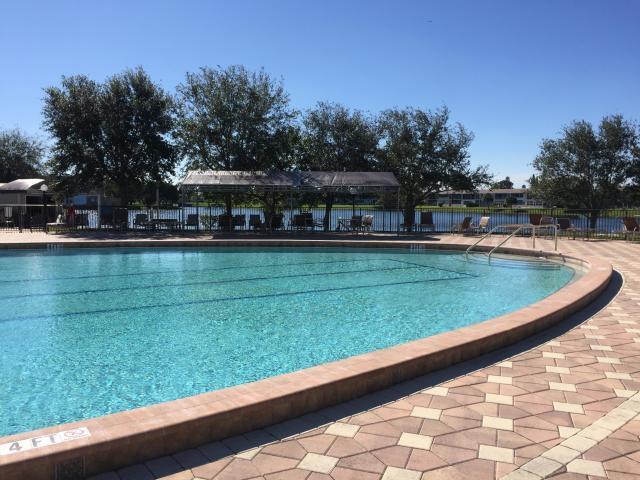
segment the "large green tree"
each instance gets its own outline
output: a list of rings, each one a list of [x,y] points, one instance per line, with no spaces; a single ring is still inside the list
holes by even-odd
[[[415,208],[428,197],[446,189],[472,190],[489,182],[491,178],[484,166],[472,168],[469,159],[469,147],[473,139],[473,134],[465,129],[461,124],[451,124],[448,108],[444,107],[435,111],[408,108],[387,110],[382,113],[380,120],[383,133],[382,144],[382,168],[395,174],[401,185],[400,195],[405,227],[410,230],[415,222]]]
[[[43,169],[41,161],[44,150],[42,143],[36,139],[28,136],[18,129],[10,130],[0,131],[0,183],[9,182],[19,178],[28,178],[41,175]]]
[[[159,85],[155,84],[144,70],[140,68],[114,75],[101,84],[82,75],[62,78],[61,86],[45,89],[44,125],[53,138],[52,158],[49,163],[52,173],[60,179],[62,188],[69,191],[93,188],[113,188],[125,206],[146,181],[160,182],[174,172],[177,156],[169,138],[174,125],[172,113],[173,100]]]
[[[293,163],[293,153],[297,136],[293,121],[298,113],[289,105],[289,97],[280,81],[274,79],[262,70],[253,73],[241,66],[231,66],[225,69],[202,68],[198,73],[187,73],[185,82],[177,87],[177,103],[178,121],[176,135],[181,152],[186,160],[186,167],[196,169],[261,171],[289,169]],[[226,196],[227,212],[231,214],[231,195]]]
[[[491,184],[491,188],[494,189],[513,189],[514,185],[509,176],[507,176],[502,180],[498,181]]]
[[[544,139],[533,165],[537,172],[531,180],[531,185],[534,195],[550,205],[584,209],[589,210],[591,228],[595,227],[600,209],[615,207],[621,203],[623,188],[634,177],[634,170],[640,161],[637,154],[637,148],[639,135],[636,126],[619,115],[603,117],[597,129],[588,121],[576,121],[563,128],[561,136],[556,139]]]
[[[375,120],[358,110],[351,110],[339,104],[333,103],[319,102],[316,107],[306,112],[303,119],[302,144],[302,154],[299,166],[305,170],[334,171],[367,171],[375,169],[377,164],[376,155],[380,138],[379,133]],[[325,213],[323,222],[325,231],[330,228],[330,217],[335,195],[330,192],[324,192]]]

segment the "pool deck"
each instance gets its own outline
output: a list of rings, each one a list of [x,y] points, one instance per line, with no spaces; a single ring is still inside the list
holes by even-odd
[[[169,480],[205,479],[332,480],[386,480],[523,479],[640,479],[640,245],[626,242],[591,242],[560,240],[558,250],[567,255],[599,258],[611,263],[619,274],[620,292],[612,285],[597,305],[579,313],[547,333],[510,348],[406,382],[377,393],[249,433],[93,477],[102,480],[163,478]],[[0,233],[0,243],[67,241],[65,235]],[[445,235],[429,240],[442,244],[469,244],[475,238]],[[515,238],[508,245],[518,248],[531,248],[531,239]],[[551,241],[538,239],[537,248],[552,251]],[[105,242],[118,239],[108,236],[91,240]],[[150,238],[138,235],[134,241],[143,243]],[[199,236],[178,239],[197,243]],[[75,236],[68,241],[87,241],[81,236]]]

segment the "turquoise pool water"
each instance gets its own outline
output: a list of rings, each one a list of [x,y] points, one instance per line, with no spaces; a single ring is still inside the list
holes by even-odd
[[[252,381],[375,350],[479,322],[538,301],[568,283],[575,273],[567,267],[541,268],[520,261],[466,262],[461,253],[418,251],[403,249],[315,249],[166,248],[158,249],[81,249],[52,253],[45,251],[0,251],[0,436],[157,403]]]

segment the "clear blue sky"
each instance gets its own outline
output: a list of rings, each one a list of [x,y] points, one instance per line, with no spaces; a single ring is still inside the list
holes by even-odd
[[[563,124],[577,118],[597,122],[604,114],[621,113],[630,119],[640,120],[640,0],[593,0],[314,1],[306,0],[166,1],[5,1],[0,18],[1,71],[0,78],[0,129],[17,127],[45,139],[41,126],[42,88],[59,83],[61,75],[86,74],[96,79],[140,65],[169,91],[184,78],[184,73],[205,66],[243,64],[252,69],[262,68],[283,79],[295,107],[303,110],[324,99],[375,112],[391,106],[433,108],[446,104],[451,110],[453,120],[461,122],[477,135],[471,151],[473,164],[488,164],[497,176],[509,175],[519,183],[527,178],[541,138],[556,135]]]

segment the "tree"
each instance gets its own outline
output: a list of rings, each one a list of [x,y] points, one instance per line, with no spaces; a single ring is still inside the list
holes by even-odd
[[[434,112],[409,108],[403,110],[393,109],[382,112],[381,123],[383,131],[383,168],[394,173],[401,185],[400,197],[404,215],[404,224],[409,231],[415,222],[415,208],[429,196],[446,189],[463,190],[474,190],[481,185],[486,184],[491,180],[485,166],[471,168],[468,150],[474,136],[460,124],[450,125],[449,120],[449,110],[444,107]]]
[[[12,130],[0,131],[0,183],[6,183],[21,178],[28,178],[41,175],[43,168],[41,162],[44,148],[39,140],[30,137],[23,133],[18,129]]]
[[[357,110],[352,111],[339,104],[333,103],[319,102],[315,108],[307,111],[303,119],[301,168],[307,170],[332,171],[368,171],[374,169],[376,165],[376,156],[379,140],[379,134],[374,120]],[[323,222],[325,231],[330,228],[330,217],[334,199],[334,193],[324,191],[325,213]]]
[[[493,183],[491,186],[492,189],[513,189],[514,185],[509,176],[506,176],[503,180]]]
[[[280,81],[276,81],[263,71],[251,72],[240,66],[231,66],[225,69],[202,68],[199,73],[187,73],[185,82],[177,87],[177,102],[178,121],[176,135],[181,152],[187,159],[186,167],[196,169],[263,171],[289,169],[293,162],[292,150],[295,144],[296,133],[293,121],[298,113],[289,106],[289,98]],[[226,195],[227,213],[231,215],[231,195]]]
[[[621,200],[623,188],[633,176],[634,168],[640,161],[636,152],[639,136],[635,125],[625,120],[619,114],[602,118],[597,130],[587,121],[576,121],[563,128],[561,137],[557,139],[544,139],[533,165],[537,172],[530,182],[534,195],[548,204],[574,208],[589,209],[590,227],[595,228],[598,216],[598,210],[617,206]]]
[[[125,206],[146,181],[160,182],[174,172],[177,159],[174,148],[168,138],[174,126],[171,97],[159,86],[153,83],[145,71],[140,68],[109,77],[103,85],[82,75],[63,78],[61,87],[50,87],[45,90],[44,125],[54,139],[53,154],[49,164],[53,174],[60,178],[62,188],[73,190],[113,186]]]

